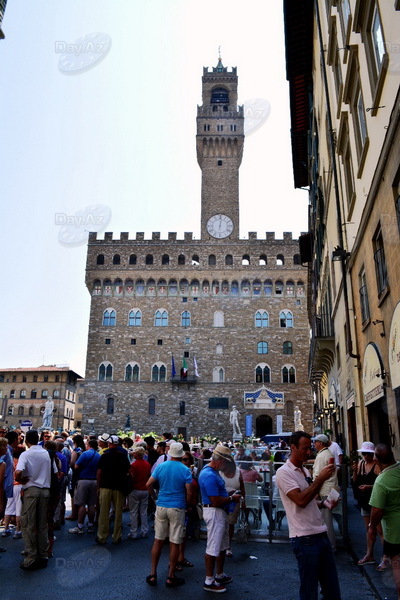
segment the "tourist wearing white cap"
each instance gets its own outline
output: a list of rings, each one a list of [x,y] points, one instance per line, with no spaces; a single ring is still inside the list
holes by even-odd
[[[314,444],[317,451],[317,455],[315,459],[313,470],[313,478],[315,479],[320,473],[323,468],[329,464],[334,464],[335,459],[332,453],[328,447],[329,441],[328,436],[321,434],[314,437]],[[333,523],[332,510],[323,504],[321,508],[321,513],[324,521],[327,526],[327,532],[333,551],[336,552],[336,538]],[[334,487],[338,492],[338,486],[337,471],[335,471],[329,478],[324,481],[319,492],[319,499],[325,502],[330,492]]]
[[[371,510],[369,503],[374,483],[381,470],[375,458],[375,445],[369,441],[365,441],[357,451],[362,454],[362,458],[359,462],[355,461],[353,464],[353,487],[355,498],[357,501],[363,519],[365,524],[367,536],[367,553],[358,561],[358,565],[374,564],[375,560],[373,555],[374,545],[369,542],[368,537],[368,532]],[[384,570],[390,565],[390,561],[387,557],[383,556],[382,560],[377,570]],[[383,545],[383,535],[381,526],[379,525],[377,530]]]

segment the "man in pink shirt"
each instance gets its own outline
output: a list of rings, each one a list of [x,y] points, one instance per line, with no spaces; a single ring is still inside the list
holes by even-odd
[[[325,480],[332,476],[336,468],[334,464],[329,464],[323,468],[318,476],[312,481],[309,471],[302,466],[311,456],[311,436],[303,431],[297,431],[290,437],[289,444],[291,452],[289,460],[277,471],[276,480],[285,510],[289,526],[289,535],[294,553],[298,562],[300,578],[300,600],[318,600],[318,583],[320,584],[324,600],[341,600],[341,596],[334,557],[329,539],[327,535],[327,528],[322,518],[320,508],[325,507],[333,508],[333,504],[328,504],[327,500],[320,502],[316,498]]]

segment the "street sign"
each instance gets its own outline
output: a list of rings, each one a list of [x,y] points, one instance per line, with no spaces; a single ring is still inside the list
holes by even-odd
[[[33,424],[32,421],[28,420],[23,420],[20,425],[21,429],[25,432],[31,429]]]

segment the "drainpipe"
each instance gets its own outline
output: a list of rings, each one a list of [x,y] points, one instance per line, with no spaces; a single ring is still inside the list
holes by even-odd
[[[344,249],[344,241],[342,229],[342,214],[339,193],[339,185],[336,158],[336,150],[331,113],[330,101],[325,62],[325,54],[324,50],[318,0],[315,0],[316,17],[318,29],[318,33],[320,49],[320,56],[322,68],[323,82],[326,97],[328,124],[329,128],[329,142],[332,160],[332,168],[334,180],[335,199],[337,216],[337,230],[339,247]],[[353,348],[350,325],[350,318],[347,279],[346,258],[343,256],[340,261],[341,265],[342,280],[343,286],[343,295],[345,308],[346,330],[346,349],[349,356],[359,361],[361,355],[353,353]]]

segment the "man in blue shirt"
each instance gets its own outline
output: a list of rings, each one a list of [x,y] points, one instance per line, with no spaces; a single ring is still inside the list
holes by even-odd
[[[156,467],[146,485],[150,495],[156,502],[155,527],[155,538],[152,550],[152,564],[151,573],[146,579],[147,583],[153,586],[157,584],[157,568],[164,542],[167,537],[170,543],[169,571],[166,583],[166,587],[174,587],[184,584],[185,580],[174,575],[179,554],[179,545],[183,542],[186,505],[191,502],[191,487],[192,475],[190,469],[181,463],[184,452],[181,443],[175,442],[170,444],[169,459]],[[156,497],[154,487],[158,482],[159,488],[158,497]]]
[[[206,579],[203,588],[207,591],[219,593],[226,592],[225,584],[230,583],[232,578],[224,573],[224,564],[226,552],[230,545],[226,510],[231,502],[239,502],[241,498],[240,492],[229,497],[225,487],[225,483],[217,471],[224,471],[228,462],[234,462],[230,449],[219,443],[213,452],[210,463],[203,468],[199,476],[199,482],[203,506],[203,517],[207,527],[207,544],[205,556]],[[217,574],[214,576],[215,565]]]
[[[100,459],[100,455],[97,451],[98,447],[98,441],[90,439],[89,442],[89,449],[80,455],[76,463],[74,468],[79,470],[79,477],[74,496],[74,504],[79,506],[78,513],[78,522],[76,527],[68,529],[70,534],[84,534],[84,524],[86,513],[86,504],[87,506],[88,520],[87,533],[94,533],[94,524],[95,508],[97,501],[97,483],[96,479],[98,464]]]

